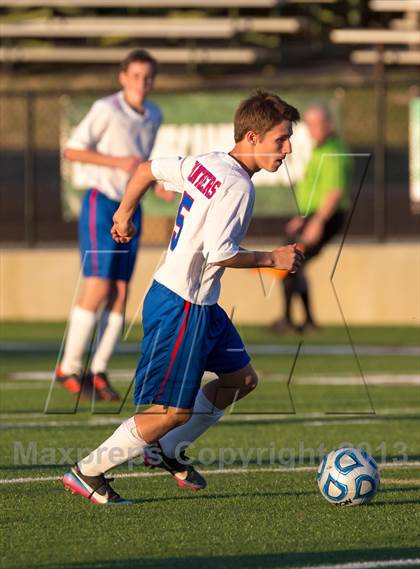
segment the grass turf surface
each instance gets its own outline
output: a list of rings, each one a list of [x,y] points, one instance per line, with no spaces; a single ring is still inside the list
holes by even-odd
[[[292,356],[258,356],[253,359],[262,376],[259,388],[197,442],[189,453],[208,471],[209,488],[199,494],[180,489],[166,476],[115,479],[114,486],[122,495],[137,499],[136,505],[103,509],[64,492],[60,480],[0,484],[3,501],[1,521],[4,546],[1,567],[96,568],[176,568],[180,567],[221,568],[293,567],[327,563],[420,557],[420,467],[401,465],[405,461],[420,461],[420,394],[418,385],[369,385],[370,400],[362,380],[356,385],[307,385],[298,382],[308,376],[355,375],[357,367],[351,356],[300,357],[295,370],[296,384],[287,390],[286,379],[291,366]],[[1,372],[1,406],[3,427],[1,441],[1,479],[60,476],[67,463],[105,439],[123,418],[132,414],[130,398],[119,415],[114,405],[96,406],[94,416],[86,402],[73,414],[74,402],[68,393],[54,388],[50,408],[66,414],[42,414],[50,383],[43,381],[16,381],[12,372],[52,369],[57,353],[33,351],[25,353],[5,352]],[[344,443],[365,447],[380,462],[392,465],[381,469],[383,487],[371,506],[341,509],[332,507],[319,496],[315,480],[315,468],[321,454]],[[355,342],[367,345],[417,345],[418,331],[413,328],[354,328]],[[60,341],[62,324],[30,325],[8,323],[2,327],[2,340]],[[386,355],[360,358],[364,373],[418,373],[418,358]],[[330,328],[310,340],[311,344],[347,343],[344,330]],[[246,341],[279,345],[279,339],[258,328],[246,328],[241,331]],[[114,357],[112,367],[133,369],[136,357],[121,354]],[[115,474],[150,472],[140,465],[116,468]],[[312,470],[274,471],[278,467],[287,469],[308,467]],[[125,381],[115,384],[120,391],[129,386]],[[296,344],[297,338],[289,337],[280,342]],[[242,473],[228,472],[241,467]]]

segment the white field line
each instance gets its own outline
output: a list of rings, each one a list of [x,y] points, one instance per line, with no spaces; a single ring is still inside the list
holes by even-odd
[[[363,378],[359,375],[346,375],[344,376],[310,376],[294,377],[292,383],[299,385],[359,385],[363,384]],[[420,385],[420,374],[371,374],[365,376],[366,382],[371,385]],[[27,371],[23,372],[14,372],[9,376],[13,381],[0,384],[1,389],[6,389],[14,385],[14,381],[23,381],[40,382],[51,381],[51,372],[47,371]],[[129,370],[118,369],[110,371],[113,383],[126,382],[130,382],[133,378],[134,372]],[[288,376],[284,374],[266,374],[260,373],[262,382],[288,382]],[[213,374],[206,373],[202,379],[207,380],[217,377]]]
[[[378,413],[367,416],[359,417],[356,412],[354,417],[350,417],[347,414],[340,417],[339,412],[334,418],[327,418],[319,413],[291,414],[280,413],[276,414],[243,414],[234,413],[225,415],[224,423],[242,423],[251,422],[256,420],[269,422],[275,420],[287,420],[292,417],[303,426],[320,427],[334,425],[359,425],[375,423],[376,424],[381,423],[387,420],[387,416],[393,416],[399,414],[417,413],[419,409],[418,407],[410,407],[380,410]],[[20,419],[20,422],[0,422],[0,430],[51,428],[69,428],[82,426],[86,428],[119,424],[129,416],[119,415],[113,417],[99,417],[94,419],[76,420],[42,420],[46,415],[43,413],[30,413],[26,414],[6,413],[0,414],[0,421],[7,419]],[[21,420],[30,417],[38,419],[41,421],[23,421]]]
[[[394,355],[420,357],[420,348],[415,345],[399,345],[395,346],[381,345],[371,345],[355,344],[354,347],[348,344],[331,344],[327,345],[311,344],[304,343],[300,352],[301,356],[334,356],[353,355],[353,348],[359,355],[378,356],[385,355],[396,356]],[[37,351],[37,353],[60,352],[60,344],[57,342],[0,341],[0,351],[21,353]],[[270,355],[274,356],[289,355],[295,355],[296,349],[296,345],[263,344],[250,344],[246,345],[247,350],[252,356],[256,355]],[[137,357],[140,351],[139,342],[122,342],[116,348],[116,353],[123,354],[131,354]]]
[[[409,558],[405,559],[383,560],[378,560],[355,562],[337,564],[305,566],[297,567],[293,569],[371,569],[395,567],[420,567],[420,558]]]
[[[48,387],[45,381],[42,382],[34,381],[29,385],[24,383],[0,382],[0,392],[11,391],[27,391],[27,392],[40,390],[47,391]]]
[[[372,418],[355,419],[339,420],[333,420],[323,419],[315,420],[301,421],[303,426],[319,427],[330,426],[338,426],[351,425],[358,425],[371,424],[373,420],[376,424],[385,422],[386,419],[377,419],[378,415],[373,415]]]
[[[46,382],[51,381],[51,371],[46,370],[42,371],[26,371],[12,372],[7,376],[14,381],[39,381]],[[109,371],[112,377],[112,382],[124,382],[129,381],[133,378],[134,370],[122,369],[117,369]]]
[[[404,486],[405,485],[409,486],[413,485],[417,486],[418,484],[420,487],[420,478],[415,478],[417,479],[389,479],[381,480],[381,484],[392,484],[400,486]]]
[[[275,468],[271,467],[251,468],[243,468],[209,469],[200,470],[203,474],[210,475],[222,475],[262,473],[276,473],[309,472],[317,470],[318,466],[302,466],[298,467],[281,467]],[[25,477],[6,479],[0,479],[0,484],[15,484],[39,482],[48,482],[61,480],[62,476],[50,476],[46,477]],[[387,462],[380,464],[380,469],[406,469],[420,467],[420,461],[405,461],[403,462]],[[168,474],[165,472],[135,472],[131,473],[114,474],[112,478],[147,478],[157,476],[163,476]]]
[[[363,379],[361,375],[356,375],[334,376],[325,375],[323,376],[310,376],[294,377],[291,383],[299,385],[363,385]],[[420,386],[420,374],[369,374],[371,375],[364,375],[365,382],[370,385],[413,385]],[[287,382],[288,377],[283,374],[265,374],[260,378],[264,382]]]
[[[92,427],[112,425],[119,425],[123,419],[117,418],[107,418],[107,419],[87,421],[57,421],[55,420],[40,422],[0,423],[0,430],[27,429],[52,428],[72,428],[82,426],[86,428]],[[300,423],[305,426],[321,427],[327,425],[344,425],[343,421],[338,421],[318,420],[312,421],[308,420]],[[345,420],[345,425],[354,424],[359,425],[370,424],[373,420],[361,419]],[[226,421],[229,423],[247,422],[251,419],[234,419]],[[376,420],[375,424],[383,422],[385,420]],[[266,418],[262,419],[267,421],[271,419]]]
[[[106,418],[87,421],[78,420],[74,421],[61,421],[53,420],[40,422],[0,423],[0,430],[22,429],[53,428],[55,427],[66,428],[82,426],[87,427],[94,427],[120,424],[123,420],[123,418],[119,416],[115,418]]]

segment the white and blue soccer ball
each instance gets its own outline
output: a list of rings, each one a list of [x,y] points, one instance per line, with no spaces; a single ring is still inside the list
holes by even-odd
[[[372,457],[366,452],[360,448],[343,447],[329,453],[323,457],[317,472],[317,481],[322,496],[330,503],[342,506],[351,506],[365,504],[371,501],[379,490],[380,478],[378,466]]]

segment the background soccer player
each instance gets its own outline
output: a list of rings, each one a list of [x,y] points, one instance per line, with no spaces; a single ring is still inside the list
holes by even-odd
[[[164,263],[158,270],[144,302],[142,354],[137,368],[134,400],[136,405],[154,404],[146,410],[128,419],[98,448],[65,473],[63,483],[68,488],[100,504],[125,501],[112,488],[103,475],[111,468],[145,452],[145,461],[150,463],[150,453],[144,449],[148,445],[161,441],[151,449],[160,456],[152,463],[169,471],[180,485],[199,490],[206,486],[205,480],[179,453],[220,419],[228,406],[253,391],[257,383],[257,375],[238,333],[225,312],[217,303],[220,291],[220,280],[226,267],[239,268],[269,267],[296,271],[302,261],[302,255],[292,244],[269,252],[244,250],[239,246],[247,231],[254,205],[255,190],[250,177],[261,168],[274,173],[290,151],[293,122],[299,119],[298,111],[275,95],[259,92],[241,104],[235,115],[235,145],[230,153],[214,152],[196,157],[157,159],[139,166],[114,217],[113,235],[118,243],[127,243],[136,235],[136,227],[132,220],[139,202],[153,180],[162,181],[167,189],[174,189],[182,194],[172,236]],[[218,378],[199,389],[204,370],[215,372]]]
[[[119,78],[123,90],[95,102],[88,113],[72,134],[64,153],[66,159],[83,163],[83,177],[88,190],[84,196],[79,224],[79,237],[84,279],[83,292],[71,314],[63,358],[57,371],[57,380],[67,389],[77,394],[83,385],[83,391],[91,392],[93,386],[97,397],[105,399],[119,399],[118,394],[112,387],[106,374],[107,364],[122,331],[128,284],[134,268],[141,230],[141,210],[138,206],[133,213],[134,232],[130,243],[116,243],[111,236],[112,217],[117,209],[122,198],[128,181],[140,163],[147,160],[152,150],[156,135],[162,120],[162,114],[157,106],[146,99],[152,89],[156,73],[156,61],[147,51],[138,49],[133,51],[122,61]],[[83,354],[90,340],[99,315],[97,344],[87,377],[82,378],[82,362]]]
[[[315,145],[311,158],[307,165],[303,179],[296,187],[296,196],[300,214],[290,219],[286,226],[286,235],[290,242],[300,241],[305,246],[305,264],[317,255],[322,249],[342,228],[349,203],[348,191],[351,172],[351,162],[348,149],[336,133],[334,122],[328,109],[320,105],[312,105],[305,111],[304,119]],[[314,319],[310,301],[310,288],[303,267],[294,275],[288,275],[283,280],[282,293],[284,297],[284,315],[271,328],[272,332],[283,333],[299,330],[306,332],[316,331],[318,327]],[[292,320],[292,301],[294,297],[300,297],[305,314],[302,326],[298,328]]]

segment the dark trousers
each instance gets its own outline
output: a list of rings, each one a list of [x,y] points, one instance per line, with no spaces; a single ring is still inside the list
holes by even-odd
[[[304,272],[304,268],[307,263],[316,256],[331,239],[339,233],[344,224],[346,214],[342,211],[337,211],[325,224],[323,233],[320,240],[316,245],[306,248],[305,253],[305,261],[301,268],[293,275],[288,275],[283,281],[283,290],[285,305],[285,312],[284,317],[287,322],[292,323],[291,312],[292,300],[294,296],[300,296],[305,312],[305,320],[304,325],[314,323],[310,301],[309,284]],[[299,233],[292,237],[291,242],[298,242],[306,224],[308,223],[312,216],[308,216],[305,220],[305,222]]]

